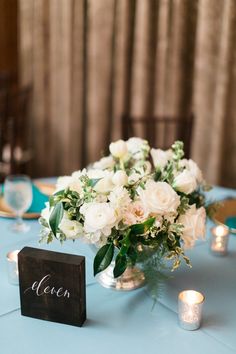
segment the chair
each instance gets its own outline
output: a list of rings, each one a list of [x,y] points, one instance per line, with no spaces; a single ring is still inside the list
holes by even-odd
[[[157,147],[165,150],[169,148],[176,140],[180,140],[184,142],[185,155],[188,159],[190,155],[191,143],[192,131],[194,119],[194,115],[192,114],[185,116],[181,117],[165,116],[157,116],[137,117],[126,114],[123,114],[122,119],[122,136],[125,141],[130,137],[134,136],[138,136],[142,138],[147,139],[152,147]]]
[[[7,174],[24,173],[26,172],[26,167],[32,156],[31,152],[28,148],[28,139],[29,135],[27,130],[29,123],[29,107],[31,92],[31,88],[29,87],[22,88],[12,87],[11,90],[0,90],[0,173],[2,181]]]

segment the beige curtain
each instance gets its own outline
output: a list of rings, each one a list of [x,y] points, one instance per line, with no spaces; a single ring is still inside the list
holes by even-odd
[[[199,164],[210,182],[236,187],[236,96],[236,0],[19,0],[19,37],[20,71],[22,84],[33,84],[32,123],[32,142],[35,153],[33,170],[35,175],[56,175],[69,173],[98,158],[107,147],[110,141],[121,137],[121,115],[125,112],[139,115],[150,114],[180,115],[188,114],[192,109],[195,115],[194,134],[192,144],[192,156]]]

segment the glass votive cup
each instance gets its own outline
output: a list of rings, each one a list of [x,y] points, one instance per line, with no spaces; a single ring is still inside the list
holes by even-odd
[[[178,311],[179,323],[180,327],[186,330],[195,330],[199,328],[201,324],[202,316],[202,308],[205,298],[203,294],[194,290],[186,290],[179,293],[178,302]]]
[[[17,250],[15,250],[7,253],[7,266],[8,280],[10,284],[17,285],[19,284],[19,280],[18,263],[18,253],[21,251]]]
[[[228,227],[223,225],[218,225],[212,228],[211,227],[211,232],[210,249],[212,254],[220,256],[225,256],[228,252],[229,231]]]

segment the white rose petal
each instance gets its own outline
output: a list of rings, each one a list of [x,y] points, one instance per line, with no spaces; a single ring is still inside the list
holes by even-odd
[[[122,140],[119,140],[115,142],[110,144],[109,149],[111,154],[115,157],[120,159],[124,158],[128,151],[126,142]]]
[[[56,192],[68,188],[69,184],[72,180],[72,176],[62,176],[58,178],[56,184],[56,190],[55,190]]]
[[[178,223],[180,223],[184,225],[183,233],[182,238],[184,242],[184,245],[185,249],[193,247],[197,239],[205,239],[206,223],[206,212],[204,208],[202,207],[198,209],[197,209],[195,204],[194,204],[187,210],[185,214],[181,215],[178,219]]]
[[[82,224],[75,220],[70,220],[65,212],[64,215],[59,225],[60,230],[65,234],[67,239],[75,239],[79,237],[83,234],[83,228]]]
[[[156,149],[152,148],[150,152],[153,162],[154,166],[157,168],[164,168],[167,164],[170,159],[171,161],[172,155],[172,150],[170,149],[166,151],[165,151],[161,149]]]
[[[113,175],[112,180],[113,184],[115,184],[117,186],[122,186],[127,184],[128,182],[128,177],[125,171],[121,170],[119,170]]]
[[[115,225],[116,221],[116,217],[114,209],[111,207],[109,203],[102,203],[92,202],[90,203],[85,204],[81,207],[80,211],[84,216],[85,219],[84,224],[84,229],[86,233],[93,233],[100,232],[107,236],[111,233],[111,228]]]
[[[93,164],[93,168],[98,169],[103,169],[101,170],[108,169],[112,169],[115,164],[115,162],[112,156],[107,156],[102,158],[98,161]]]
[[[175,189],[186,194],[189,194],[193,192],[197,187],[197,182],[195,176],[189,171],[185,169],[185,170],[175,177],[173,185]]]
[[[168,214],[175,213],[177,209],[180,204],[180,198],[178,195],[168,183],[164,182],[157,182],[150,180],[146,183],[144,191],[141,187],[138,191],[141,199],[146,208],[150,213],[158,215],[164,215]]]

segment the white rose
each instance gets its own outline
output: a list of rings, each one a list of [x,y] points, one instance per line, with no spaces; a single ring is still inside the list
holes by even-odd
[[[152,148],[150,152],[153,162],[154,166],[160,168],[164,168],[167,164],[170,159],[171,161],[172,155],[172,150],[170,149],[166,151],[160,149],[156,149]]]
[[[83,228],[82,224],[75,220],[70,220],[66,212],[65,211],[62,219],[59,225],[60,230],[65,234],[67,239],[75,239],[83,235]]]
[[[135,159],[143,159],[148,152],[149,152],[150,148],[147,141],[143,139],[136,137],[131,137],[133,138],[129,138],[127,142],[128,151],[132,156]]]
[[[121,159],[124,158],[128,151],[127,145],[125,141],[121,140],[119,140],[115,142],[110,144],[109,149],[112,155],[117,158]]]
[[[193,160],[189,159],[188,162],[188,168],[190,171],[195,177],[198,183],[202,183],[203,179],[202,172],[199,168],[198,166]]]
[[[113,175],[112,180],[113,184],[115,184],[117,186],[122,186],[127,184],[128,182],[128,177],[125,171],[121,170],[119,170]]]
[[[141,187],[138,191],[140,196],[140,198],[148,211],[153,214],[165,215],[168,214],[175,213],[177,209],[180,204],[180,198],[178,195],[168,183],[164,182],[157,182],[150,180],[146,183],[144,191]]]
[[[194,204],[187,210],[185,214],[181,215],[178,219],[178,223],[180,223],[184,225],[183,233],[182,238],[184,242],[184,246],[187,250],[187,248],[192,248],[194,245],[196,240],[199,239],[205,239],[206,223],[206,212],[204,208],[202,207],[198,209],[197,209],[195,204]]]
[[[185,170],[175,177],[173,185],[175,189],[186,194],[189,194],[193,192],[197,187],[197,182],[195,176],[189,171],[185,169]]]
[[[92,179],[100,179],[93,188],[99,193],[109,193],[115,186],[112,181],[113,174],[114,173],[106,170],[92,169],[88,171],[88,177]]]
[[[93,164],[93,168],[98,169],[103,169],[101,170],[108,169],[112,169],[115,163],[115,162],[112,156],[107,156],[102,158],[98,161]]]
[[[84,215],[84,229],[86,233],[95,233],[99,232],[105,235],[105,236],[109,236],[111,232],[112,227],[115,225],[116,221],[116,217],[114,209],[111,207],[109,203],[102,203],[93,202],[85,204],[80,208],[80,213]]]

